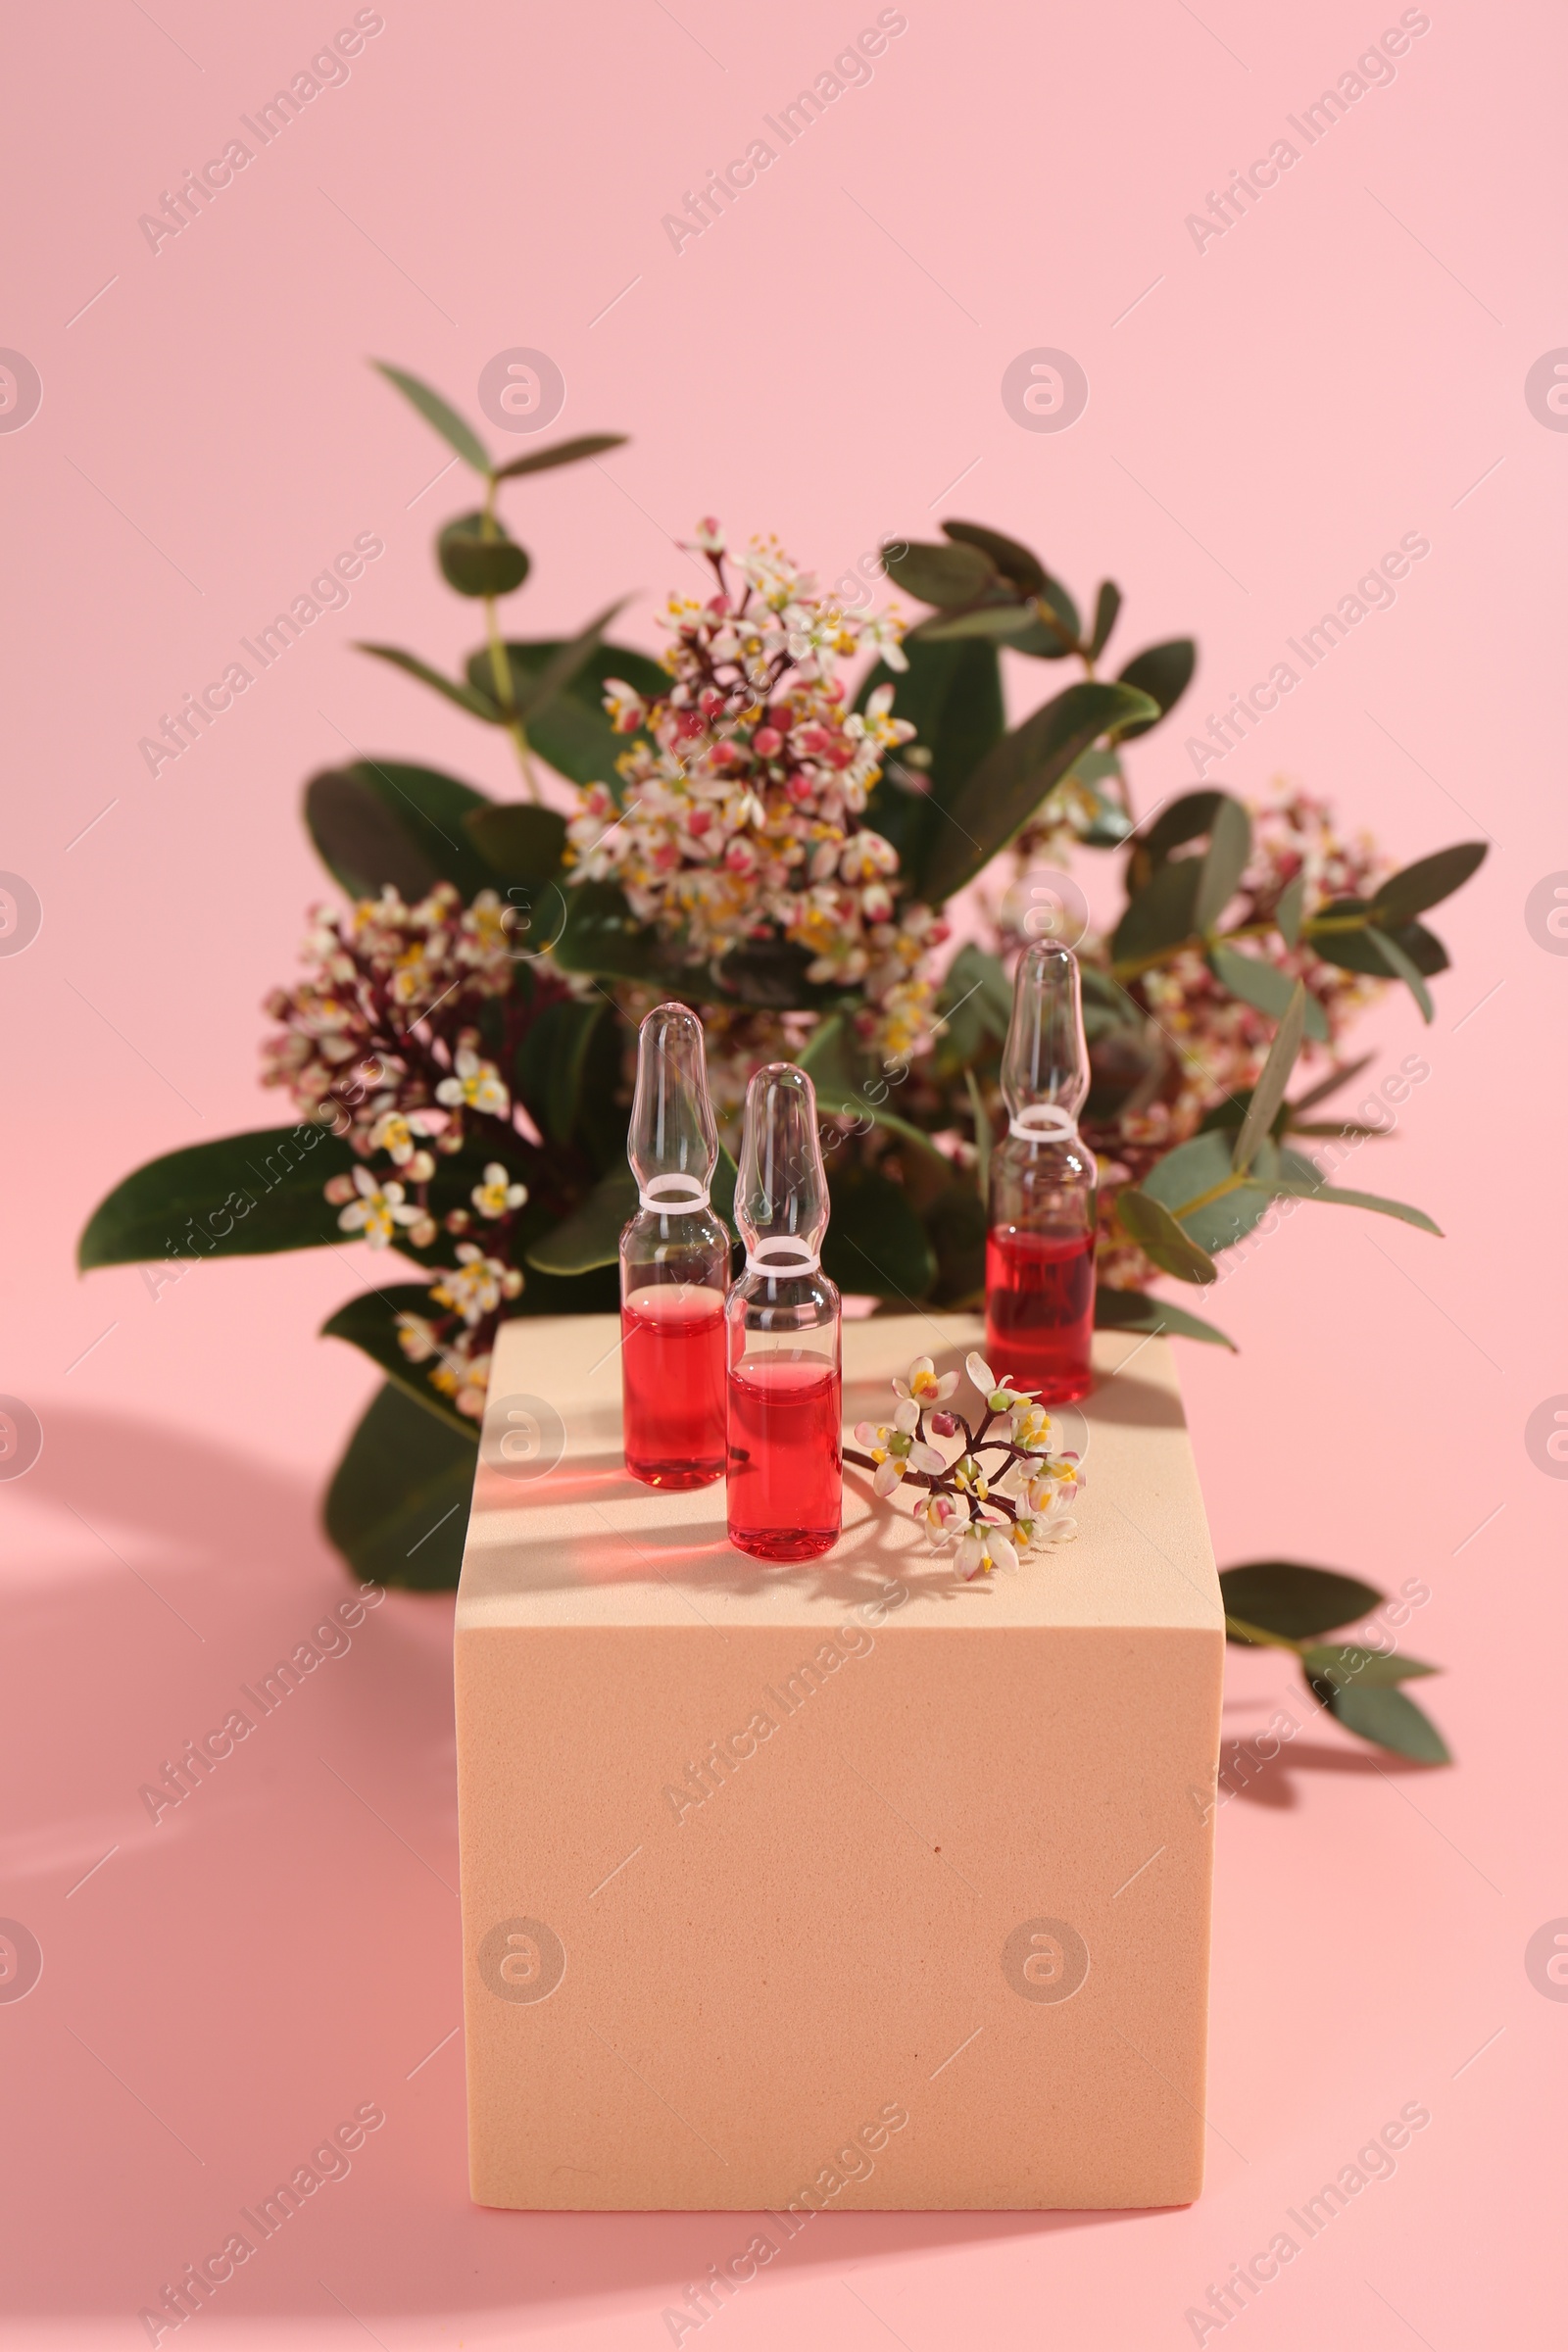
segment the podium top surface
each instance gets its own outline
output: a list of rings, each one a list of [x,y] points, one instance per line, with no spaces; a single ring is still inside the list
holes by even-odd
[[[1169,1342],[1107,1332],[1094,1338],[1095,1389],[1080,1404],[1052,1408],[1056,1446],[1082,1455],[1087,1480],[1073,1506],[1077,1539],[1024,1558],[1018,1571],[963,1581],[951,1552],[930,1549],[903,1498],[874,1499],[868,1473],[846,1465],[843,1536],[834,1551],[813,1562],[769,1565],[736,1551],[725,1538],[725,1482],[680,1494],[657,1492],[628,1477],[621,1458],[619,1321],[616,1316],[516,1317],[503,1325],[496,1348],[457,1607],[457,1631],[669,1627],[722,1633],[770,1627],[833,1628],[850,1608],[882,1602],[895,1586],[893,1625],[905,1631],[1003,1628],[1223,1628],[1216,1571]],[[844,1423],[892,1421],[892,1380],[921,1354],[961,1375],[965,1352],[984,1346],[983,1323],[970,1315],[921,1313],[844,1322]],[[976,1397],[962,1377],[953,1402],[972,1415]]]

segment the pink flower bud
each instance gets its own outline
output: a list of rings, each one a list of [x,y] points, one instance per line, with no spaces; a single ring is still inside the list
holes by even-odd
[[[930,1420],[930,1427],[933,1434],[943,1438],[951,1438],[957,1434],[957,1422],[953,1414],[938,1411],[932,1414]]]

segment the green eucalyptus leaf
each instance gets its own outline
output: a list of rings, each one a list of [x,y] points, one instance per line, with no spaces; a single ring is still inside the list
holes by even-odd
[[[390,664],[430,687],[460,708],[490,724],[503,724],[505,716],[494,697],[472,684],[464,684],[447,677],[416,657],[399,648],[356,640],[357,649]]]
[[[1297,984],[1293,977],[1267,961],[1245,955],[1220,940],[1209,952],[1208,960],[1215,977],[1235,996],[1278,1022],[1288,1009]],[[1307,996],[1304,1014],[1306,1035],[1319,1042],[1328,1043],[1329,1029],[1323,1007],[1315,998]]]
[[[1197,652],[1193,640],[1178,639],[1150,646],[1128,662],[1119,674],[1121,682],[1148,695],[1157,707],[1154,716],[1140,716],[1119,726],[1118,737],[1124,743],[1148,731],[1176,705],[1190,684],[1196,665]]]
[[[1143,1292],[1114,1289],[1102,1284],[1097,1286],[1095,1304],[1095,1328],[1159,1336],[1168,1334],[1216,1345],[1237,1352],[1236,1344],[1220,1330],[1182,1307]]]
[[[978,640],[1014,644],[1015,650],[1040,650],[1022,642],[1041,627],[1037,608],[1006,603],[994,603],[930,618],[919,625],[906,641],[906,649],[916,644],[942,644]]]
[[[325,1533],[362,1580],[419,1590],[454,1590],[460,1572],[476,1463],[477,1423],[467,1436],[448,1426],[390,1381],[376,1395],[354,1433],[330,1484],[322,1510]]]
[[[1370,1615],[1386,1597],[1380,1590],[1345,1574],[1296,1562],[1265,1560],[1222,1570],[1219,1578],[1225,1609],[1230,1616],[1291,1641],[1306,1640],[1344,1625],[1356,1624]],[[1246,1642],[1246,1636],[1228,1634],[1229,1640]]]
[[[1229,795],[1221,795],[1210,826],[1209,845],[1203,858],[1194,908],[1195,928],[1206,932],[1214,926],[1237,890],[1251,852],[1251,822],[1244,806]]]
[[[1123,911],[1109,947],[1114,966],[1131,967],[1148,958],[1158,956],[1196,935],[1196,909],[1203,860],[1188,857],[1156,866],[1148,881]]]
[[[1364,937],[1383,956],[1393,974],[1404,983],[1415,1000],[1425,1022],[1430,1024],[1434,1018],[1433,1001],[1420,972],[1414,963],[1395,940],[1373,924],[1368,923]]]
[[[1487,858],[1489,844],[1471,841],[1431,855],[1400,870],[1377,887],[1373,904],[1380,930],[1396,929],[1460,889]]]
[[[1328,903],[1303,922],[1302,937],[1315,955],[1339,967],[1381,978],[1398,977],[1378,946],[1366,934],[1372,910],[1370,901],[1349,896]],[[1443,943],[1418,921],[1412,921],[1384,934],[1394,940],[1423,977],[1429,978],[1448,967],[1448,957]],[[1327,922],[1337,922],[1348,917],[1360,918],[1351,929],[1321,928]]]
[[[1142,1190],[1171,1211],[1192,1240],[1211,1255],[1236,1244],[1259,1222],[1267,1210],[1271,1195],[1261,1181],[1235,1183],[1229,1143],[1223,1132],[1201,1132],[1163,1156],[1144,1178]],[[1204,1200],[1200,1208],[1188,1204]],[[1210,1193],[1219,1197],[1204,1200]]]
[[[1147,699],[1117,685],[1084,682],[1072,685],[997,743],[944,806],[950,822],[934,835],[921,885],[923,894],[937,905],[960,889],[1022,830],[1047,794],[1104,732],[1147,706]]]
[[[1019,649],[1050,658],[1078,650],[1082,634],[1082,621],[1076,603],[1063,584],[1053,576],[1049,576],[1037,599],[1046,635],[1053,643],[1051,651],[1027,642]]]
[[[1117,1197],[1117,1216],[1124,1231],[1156,1266],[1177,1279],[1196,1284],[1211,1284],[1218,1276],[1210,1256],[1191,1238],[1164,1204],[1146,1192],[1129,1187]]]
[[[1305,875],[1303,871],[1297,874],[1281,894],[1275,908],[1275,920],[1288,948],[1295,950],[1298,943],[1304,909],[1305,888]]]
[[[999,587],[999,576],[989,558],[977,548],[958,544],[892,542],[881,551],[885,569],[901,589],[927,604],[943,608],[964,607]]]
[[[1129,896],[1137,895],[1156,868],[1166,862],[1174,850],[1208,833],[1223,794],[1211,788],[1181,795],[1164,808],[1147,830],[1141,830],[1131,844],[1126,882]]]
[[[1320,1178],[1314,1181],[1281,1177],[1272,1184],[1271,1191],[1282,1196],[1315,1200],[1323,1203],[1359,1208],[1388,1215],[1443,1239],[1442,1229],[1426,1213],[1411,1205],[1362,1192],[1337,1189]]]
[[[427,1378],[429,1364],[412,1363],[401,1346],[396,1317],[402,1311],[429,1318],[434,1311],[426,1284],[397,1285],[362,1295],[346,1303],[321,1326],[320,1336],[342,1339],[365,1352],[395,1387],[471,1444],[474,1426]]]
[[[1444,1766],[1453,1759],[1440,1732],[1420,1707],[1397,1689],[1354,1685],[1345,1689],[1331,1683],[1312,1684],[1338,1722],[1354,1734],[1390,1751],[1424,1764]]]
[[[493,805],[481,793],[443,772],[393,760],[365,759],[343,767],[319,771],[307,785],[304,798],[306,826],[322,861],[352,899],[376,898],[389,883],[409,905],[418,902],[440,879],[454,882],[466,902],[496,882],[497,875],[467,820],[488,813]]]
[[[1381,1688],[1442,1672],[1439,1667],[1400,1653],[1377,1651],[1357,1644],[1326,1644],[1310,1647],[1301,1653],[1302,1665],[1308,1676],[1347,1686],[1358,1684],[1366,1688]]]
[[[950,541],[976,548],[989,559],[997,573],[1023,598],[1032,598],[1046,591],[1050,583],[1047,571],[1036,556],[1019,543],[986,526],[959,520],[945,520],[942,527]]]
[[[96,1207],[76,1245],[79,1271],[105,1265],[267,1254],[303,1248],[346,1244],[337,1208],[323,1198],[327,1178],[348,1172],[356,1163],[352,1149],[323,1126],[304,1125],[248,1132],[181,1149],[147,1163],[121,1181]]]
[[[507,534],[504,527],[478,511],[455,518],[442,528],[436,541],[438,563],[444,578],[458,593],[470,598],[493,597],[511,593],[522,584],[531,565],[526,551]]]
[[[588,460],[626,443],[629,436],[617,433],[600,433],[581,436],[527,453],[494,469],[494,479],[504,481]]]
[[[1008,629],[1004,640],[1007,649],[1043,661],[1059,661],[1078,651],[1073,629],[1042,599],[1037,601],[1025,625]],[[1061,597],[1070,606],[1065,590],[1060,590]]]
[[[1107,580],[1101,584],[1097,597],[1096,617],[1088,649],[1091,660],[1098,660],[1114,627],[1122,602],[1122,593],[1113,581]]]
[[[830,1156],[827,1172],[832,1214],[822,1250],[823,1270],[841,1289],[912,1304],[926,1298],[938,1275],[938,1256],[906,1189],[887,1177],[854,1163],[844,1164]]]
[[[1350,1062],[1332,1069],[1290,1106],[1293,1121],[1302,1111],[1314,1107],[1350,1082],[1372,1063],[1375,1056],[1368,1053]]]
[[[1289,1081],[1304,1038],[1307,997],[1303,984],[1297,982],[1253,1093],[1235,1147],[1232,1165],[1238,1174],[1247,1173],[1284,1100]]]
[[[468,424],[437,392],[410,373],[389,364],[377,361],[372,364],[411,403],[459,455],[483,476],[488,476],[491,469],[488,453]]]

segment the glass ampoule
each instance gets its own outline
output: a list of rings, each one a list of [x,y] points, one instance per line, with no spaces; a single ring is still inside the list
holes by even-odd
[[[1039,1394],[1042,1403],[1065,1403],[1086,1395],[1092,1382],[1096,1228],[1096,1162],[1077,1131],[1077,1116],[1090,1089],[1078,962],[1070,948],[1041,942],[1028,948],[1017,966],[1012,1009],[1002,1068],[1002,1090],[1009,1117],[1008,1134],[991,1155],[986,1278],[987,1355],[993,1370]]]
[[[708,1090],[703,1031],[693,1011],[670,1002],[650,1012],[642,1022],[627,1155],[639,1185],[639,1206],[620,1239],[623,1431],[625,1464],[632,1477],[661,1489],[684,1490],[716,1482],[725,1468],[725,1342],[723,1312],[728,1286],[730,1236],[710,1205],[710,1187],[717,1158],[717,1131]]]
[[[830,1214],[811,1080],[794,1064],[778,1062],[759,1070],[749,1083],[735,1217],[746,1249],[746,1267],[728,1301],[728,1535],[735,1547],[759,1559],[781,1562],[814,1558],[834,1547],[842,1525],[842,1396],[839,1291],[820,1270],[820,1250]]]

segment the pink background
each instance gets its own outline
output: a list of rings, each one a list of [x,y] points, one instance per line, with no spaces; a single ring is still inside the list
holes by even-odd
[[[1433,554],[1217,774],[1250,795],[1288,774],[1406,858],[1484,829],[1496,843],[1480,879],[1436,919],[1455,957],[1430,1033],[1396,1000],[1363,1025],[1379,1073],[1418,1050],[1433,1071],[1354,1179],[1426,1204],[1448,1240],[1326,1210],[1301,1212],[1250,1257],[1214,1301],[1243,1357],[1188,1348],[1182,1365],[1221,1561],[1281,1552],[1432,1590],[1405,1639],[1448,1671],[1422,1690],[1460,1759],[1451,1773],[1408,1771],[1315,1724],[1220,1818],[1208,2188],[1196,2208],[1148,2216],[824,2217],[711,2324],[704,2344],[1161,2346],[1194,2340],[1183,2314],[1411,2099],[1432,2126],[1237,2322],[1254,2347],[1546,2345],[1560,2327],[1561,2061],[1568,2012],[1526,1979],[1526,1940],[1568,1907],[1561,1804],[1562,1490],[1525,1452],[1526,1417],[1568,1384],[1557,1219],[1567,968],[1526,931],[1527,893],[1568,860],[1558,761],[1564,441],[1526,409],[1525,371],[1568,336],[1562,304],[1561,15],[1436,3],[1429,32],[1240,225],[1199,255],[1183,220],[1398,17],[1349,0],[1285,13],[1230,0],[1067,10],[910,0],[907,31],[718,224],[676,256],[660,220],[873,18],[852,0],[439,9],[387,0],[384,31],[195,224],[154,256],[136,220],[351,18],[352,8],[99,4],[16,21],[0,160],[13,237],[1,337],[40,370],[42,411],[0,445],[9,662],[1,861],[40,894],[42,934],[0,967],[8,1139],[1,1387],[41,1415],[43,1458],[0,1494],[8,1605],[0,1907],[40,1938],[43,1979],[1,2017],[9,2339],[31,2346],[144,2342],[134,2315],[362,2100],[380,2100],[387,2125],[203,2316],[207,2339],[411,2345],[667,2343],[661,2311],[748,2234],[735,2217],[536,2219],[467,2205],[458,2012],[449,1602],[394,1595],[275,1724],[155,1830],[136,1791],[345,1590],[315,1522],[318,1494],[374,1375],[314,1330],[368,1278],[357,1250],[199,1268],[156,1298],[134,1268],[74,1278],[74,1236],[106,1187],[146,1155],[282,1115],[255,1082],[263,992],[289,973],[318,874],[297,819],[301,778],[353,745],[430,760],[511,793],[503,744],[348,649],[363,634],[454,659],[476,632],[431,572],[429,535],[468,495],[432,436],[365,368],[371,353],[410,365],[466,407],[492,354],[536,345],[565,373],[561,430],[627,429],[631,448],[509,497],[537,567],[514,625],[564,632],[620,588],[644,590],[623,627],[642,644],[697,514],[771,530],[832,579],[878,538],[967,513],[1034,541],[1084,598],[1107,570],[1127,592],[1122,648],[1190,629],[1202,646],[1194,718],[1250,680],[1408,530]],[[186,757],[150,779],[137,741],[364,530],[387,555]],[[1060,436],[1019,430],[998,394],[1007,363],[1038,345],[1065,347],[1089,373],[1088,413]],[[1235,1661],[1226,1725],[1244,1737],[1295,1690],[1283,1660]],[[1178,720],[1132,755],[1143,808],[1191,779]],[[1058,681],[1020,662],[1014,707]]]

